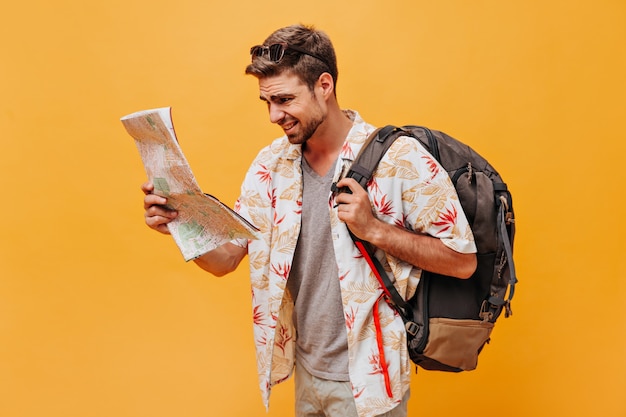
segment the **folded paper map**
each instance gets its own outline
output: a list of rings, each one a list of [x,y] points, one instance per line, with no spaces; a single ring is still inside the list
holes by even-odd
[[[130,135],[134,138],[149,180],[154,184],[154,193],[168,199],[168,207],[178,211],[178,217],[167,225],[169,230],[186,261],[192,260],[213,249],[231,240],[241,238],[256,239],[258,229],[216,198],[202,192],[179,145],[173,126],[170,107],[135,112],[121,118],[122,123]]]

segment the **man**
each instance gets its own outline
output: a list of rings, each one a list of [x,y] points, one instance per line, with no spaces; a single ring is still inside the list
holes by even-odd
[[[267,407],[271,387],[289,377],[295,368],[296,410],[297,416],[406,416],[411,370],[402,320],[382,298],[382,288],[353,243],[347,230],[378,247],[378,256],[393,277],[400,293],[407,297],[414,293],[422,269],[463,278],[470,277],[476,266],[475,247],[471,232],[448,175],[413,138],[399,138],[384,157],[366,193],[353,179],[341,178],[374,127],[364,122],[356,111],[340,109],[336,95],[337,67],[334,49],[326,34],[312,28],[299,25],[278,29],[260,45],[251,48],[251,63],[245,71],[258,79],[261,102],[267,105],[271,122],[280,126],[285,133],[260,152],[247,173],[235,209],[262,230],[260,240],[230,242],[196,259],[197,265],[218,277],[235,270],[247,254],[250,261],[255,339],[260,387]],[[176,213],[165,209],[166,199],[152,194],[152,183],[143,184],[146,225],[165,234]],[[351,193],[331,193],[331,184],[350,189]]]

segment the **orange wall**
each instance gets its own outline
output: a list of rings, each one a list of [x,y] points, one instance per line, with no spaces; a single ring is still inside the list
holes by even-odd
[[[563,415],[616,417],[626,415],[626,297],[624,249],[624,150],[626,4],[622,1],[401,1],[231,2],[112,0],[101,2],[36,0],[32,2],[6,2],[0,15],[0,186],[2,201],[0,237],[0,417],[79,417],[265,416],[256,384],[246,265],[229,278],[215,279],[183,260],[172,241],[149,230],[143,223],[140,186],[145,177],[137,151],[118,118],[141,109],[171,105],[181,144],[203,189],[232,204],[245,170],[258,149],[280,133],[270,122],[258,96],[256,80],[243,75],[248,49],[277,27],[299,22],[313,23],[330,34],[338,51],[340,70],[338,89],[341,105],[359,110],[370,123],[422,123],[460,137],[493,161],[513,190],[518,223],[516,258],[520,280],[512,318],[502,320],[481,357],[479,370],[461,375],[420,372],[414,379],[410,415],[480,416],[489,411],[514,417]],[[274,391],[269,416],[292,415],[292,387],[290,381]]]

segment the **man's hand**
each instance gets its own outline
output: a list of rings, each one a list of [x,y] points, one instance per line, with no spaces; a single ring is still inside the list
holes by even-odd
[[[440,239],[425,234],[415,233],[394,225],[385,223],[374,216],[367,192],[353,178],[345,178],[337,183],[337,187],[345,187],[351,191],[338,194],[335,198],[338,218],[345,223],[353,234],[359,238],[369,242],[389,254],[411,264],[428,271],[460,278],[469,278],[475,270],[477,265],[476,255],[459,253],[445,246]]]
[[[347,188],[351,192],[341,192],[334,198],[337,205],[337,213],[339,220],[344,221],[352,233],[359,238],[367,241],[371,241],[375,239],[375,235],[379,230],[383,224],[380,220],[376,219],[372,211],[372,207],[367,192],[361,187],[357,181],[352,178],[344,178],[337,182],[337,188]]]
[[[151,182],[147,182],[142,184],[141,188],[145,195],[144,199],[145,219],[145,223],[152,229],[164,234],[170,234],[166,225],[178,216],[177,211],[166,208],[167,200],[166,198],[153,194],[154,186]]]

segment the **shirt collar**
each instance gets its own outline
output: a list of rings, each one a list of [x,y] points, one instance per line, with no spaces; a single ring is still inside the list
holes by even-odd
[[[374,126],[370,125],[363,120],[358,112],[354,110],[346,109],[342,111],[353,123],[344,143],[339,156],[342,160],[353,161],[368,136],[375,130]],[[290,145],[285,157],[288,159],[297,159],[302,157],[302,145]]]

